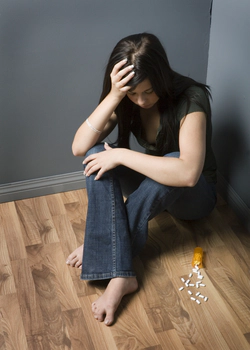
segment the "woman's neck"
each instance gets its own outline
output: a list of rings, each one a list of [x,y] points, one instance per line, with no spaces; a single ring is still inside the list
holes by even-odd
[[[160,124],[160,113],[159,113],[157,105],[154,105],[152,108],[148,109],[140,109],[140,116],[142,128],[142,135],[143,139],[151,144],[155,144],[156,142],[156,138],[157,134]]]

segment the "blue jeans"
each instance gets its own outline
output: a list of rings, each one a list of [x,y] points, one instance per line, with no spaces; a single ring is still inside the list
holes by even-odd
[[[86,224],[81,279],[88,280],[108,279],[118,277],[130,277],[135,276],[133,265],[133,257],[139,254],[146,242],[148,233],[148,221],[165,210],[178,219],[189,220],[199,219],[209,214],[213,209],[216,203],[216,196],[215,185],[207,182],[202,174],[195,187],[174,187],[163,185],[128,168],[120,166],[103,174],[100,180],[94,181],[95,174],[86,178],[86,184],[88,196],[88,208]],[[103,144],[98,144],[89,151],[87,155],[105,150]],[[179,158],[179,151],[165,155],[171,157]],[[123,195],[128,196],[125,202]]]

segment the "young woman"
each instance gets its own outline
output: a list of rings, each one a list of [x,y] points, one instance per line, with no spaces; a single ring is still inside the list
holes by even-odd
[[[164,49],[158,38],[151,34],[143,33],[129,36],[119,41],[111,54],[106,70],[101,98],[98,106],[76,132],[72,147],[74,156],[85,156],[84,163],[88,196],[88,210],[84,245],[76,249],[67,259],[67,264],[82,269],[81,278],[88,280],[106,279],[110,280],[104,293],[92,306],[94,317],[110,326],[114,321],[114,314],[123,296],[137,290],[138,285],[133,267],[133,258],[140,253],[145,244],[147,238],[148,220],[165,210],[178,219],[191,220],[200,219],[212,211],[216,202],[216,165],[211,145],[211,115],[209,99],[210,95],[208,87],[189,78],[181,75],[171,69]],[[145,153],[134,151],[129,148],[129,140],[131,131],[135,135],[140,145],[145,149]],[[118,124],[118,138],[116,144],[111,146],[100,142],[109,135]],[[127,197],[125,202],[123,195]]]

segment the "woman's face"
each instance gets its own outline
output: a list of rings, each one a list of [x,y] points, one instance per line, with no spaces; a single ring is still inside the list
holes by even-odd
[[[146,109],[152,108],[157,102],[159,98],[155,93],[149,80],[150,79],[146,79],[140,83],[134,88],[133,89],[128,91],[127,94],[128,98],[134,103],[140,107]]]

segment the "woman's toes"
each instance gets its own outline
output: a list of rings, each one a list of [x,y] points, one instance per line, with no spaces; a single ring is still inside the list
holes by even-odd
[[[69,255],[66,261],[66,264],[71,265],[72,261],[76,258],[75,255]]]
[[[75,264],[76,269],[77,268],[81,268],[82,264],[82,263],[83,262],[78,260]]]
[[[66,261],[66,264],[71,265],[69,266],[80,268],[82,264],[83,250],[83,245],[79,247],[73,252],[69,255]]]
[[[93,314],[94,318],[100,322],[103,322],[104,318],[104,314],[102,312],[98,312],[97,308],[95,307],[94,306],[95,310],[94,309]]]
[[[104,322],[106,326],[107,325],[108,326],[112,324],[114,320],[114,313],[112,312],[107,312]]]
[[[72,267],[76,265],[74,264],[78,261],[76,257],[69,259],[66,261],[66,264],[72,266]]]
[[[77,258],[75,254],[74,255],[72,254],[70,255],[69,255],[66,261],[66,265],[67,264],[72,266],[77,260]]]
[[[100,315],[96,315],[98,316],[97,320],[100,322],[103,322],[104,320],[104,315],[102,314],[98,314]]]

